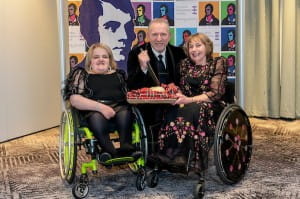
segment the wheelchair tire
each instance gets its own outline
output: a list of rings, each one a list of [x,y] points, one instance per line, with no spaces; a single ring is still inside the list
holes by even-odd
[[[142,168],[141,167],[138,171],[136,179],[136,187],[138,191],[141,191],[145,189],[146,183],[146,173],[144,169]]]
[[[74,180],[75,175],[76,171],[77,151],[77,144],[76,146],[77,138],[77,134],[75,130],[75,122],[71,110],[65,110],[62,114],[61,119],[60,128],[59,155],[59,161],[61,177],[64,180],[69,184],[71,184]]]
[[[157,171],[151,171],[147,178],[147,183],[148,187],[153,188],[157,186],[159,182],[159,178],[158,173]]]
[[[143,152],[143,156],[145,164],[146,166],[146,162],[148,154],[148,150],[147,135],[146,129],[142,116],[140,112],[137,108],[133,106],[132,108],[135,119],[139,127],[140,131],[140,141],[137,145],[138,150],[142,151]]]
[[[204,183],[200,183],[200,182],[196,184],[193,191],[193,195],[195,199],[202,199],[204,197],[205,193]]]
[[[78,199],[86,198],[89,192],[89,187],[87,183],[78,183],[74,185],[72,189],[72,193],[75,198]]]
[[[232,104],[224,108],[218,120],[214,140],[214,152],[215,162],[217,173],[220,177],[223,182],[227,184],[233,184],[239,182],[243,177],[248,169],[251,158],[252,150],[252,131],[250,123],[248,117],[244,111],[237,105]]]

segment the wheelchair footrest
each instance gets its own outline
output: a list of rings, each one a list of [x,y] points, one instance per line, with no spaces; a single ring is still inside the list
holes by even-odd
[[[134,152],[130,155],[132,156],[127,156],[114,158],[107,160],[104,162],[99,161],[101,162],[99,163],[105,166],[119,165],[123,164],[130,163],[137,161],[141,156],[142,158],[143,153],[140,151],[136,151],[138,152]]]

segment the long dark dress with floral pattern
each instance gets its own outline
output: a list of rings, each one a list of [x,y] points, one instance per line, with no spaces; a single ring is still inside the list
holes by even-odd
[[[207,95],[211,102],[200,102],[187,104],[183,106],[178,106],[178,109],[170,110],[166,115],[165,122],[160,132],[159,141],[161,152],[167,155],[171,159],[181,153],[187,154],[187,151],[193,151],[195,155],[195,159],[200,165],[200,169],[206,169],[208,152],[212,142],[212,137],[213,137],[217,119],[225,104],[221,99],[221,98],[225,92],[225,84],[227,77],[226,59],[222,57],[217,57],[217,58],[209,60],[206,65],[195,65],[191,59],[187,58],[182,61],[180,66],[181,72],[180,88],[183,94],[189,97],[196,96],[202,94]]]

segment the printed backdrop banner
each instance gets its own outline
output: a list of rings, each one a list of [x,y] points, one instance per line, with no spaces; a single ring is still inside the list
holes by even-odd
[[[112,50],[119,67],[126,71],[127,67],[127,56],[130,50],[148,41],[147,36],[147,28],[150,21],[154,18],[166,18],[170,24],[172,37],[170,43],[177,46],[182,46],[191,34],[198,32],[207,34],[214,44],[214,56],[223,56],[227,58],[229,80],[235,81],[235,67],[236,45],[235,39],[236,25],[236,1],[228,0],[211,0],[209,1],[201,0],[124,0],[120,1],[114,0],[73,0],[68,2],[69,32],[69,58],[70,68],[77,66],[83,66],[86,52],[91,45],[96,42],[102,42],[108,44]]]

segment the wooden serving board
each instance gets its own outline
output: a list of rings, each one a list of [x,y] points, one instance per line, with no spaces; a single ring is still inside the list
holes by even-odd
[[[177,100],[174,98],[170,98],[172,99],[127,99],[128,103],[133,104],[171,104],[175,102]]]

